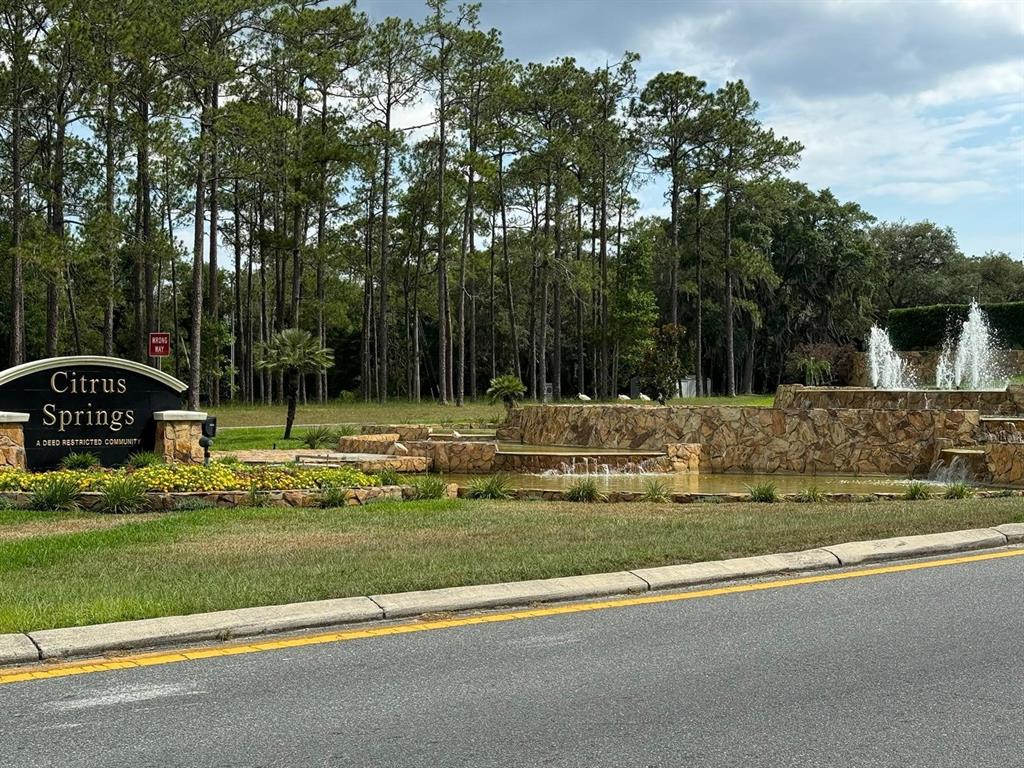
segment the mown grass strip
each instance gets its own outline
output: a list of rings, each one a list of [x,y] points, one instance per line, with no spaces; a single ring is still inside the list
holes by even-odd
[[[795,550],[842,542],[1024,522],[1024,498],[1016,498],[855,503],[706,504],[680,505],[649,503],[590,505],[555,502],[441,500],[381,503],[338,509],[212,509],[134,517],[118,526],[65,533],[25,532],[26,511],[0,511],[0,633],[348,596],[593,573]],[[58,526],[70,516],[52,513],[43,518]],[[5,531],[20,527],[18,538],[5,538]]]

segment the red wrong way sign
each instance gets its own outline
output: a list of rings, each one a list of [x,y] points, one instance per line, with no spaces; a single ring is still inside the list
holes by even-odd
[[[165,357],[170,355],[170,334],[165,332],[154,332],[149,334],[149,355],[153,357]]]

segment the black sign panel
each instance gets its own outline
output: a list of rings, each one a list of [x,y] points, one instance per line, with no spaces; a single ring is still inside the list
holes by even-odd
[[[23,425],[27,461],[30,469],[46,469],[58,465],[62,457],[73,452],[91,452],[97,454],[105,466],[121,464],[134,452],[154,449],[155,429],[154,412],[180,409],[186,384],[159,371],[135,362],[103,357],[64,357],[32,362],[0,372],[0,410],[29,413],[31,419]]]

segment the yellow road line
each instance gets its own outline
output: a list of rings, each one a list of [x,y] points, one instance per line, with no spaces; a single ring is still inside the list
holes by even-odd
[[[0,685],[12,683],[151,666],[323,644],[483,624],[696,599],[806,585],[1000,559],[1024,555],[1024,549],[1017,549],[863,569],[679,592],[660,593],[580,603],[570,603],[521,610],[456,617],[452,618],[282,638],[251,641],[247,643],[129,655],[0,671]]]

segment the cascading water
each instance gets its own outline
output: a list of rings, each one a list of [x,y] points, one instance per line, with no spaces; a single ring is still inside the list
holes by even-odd
[[[954,346],[952,338],[946,340],[936,368],[936,386],[943,389],[962,388],[966,389],[1005,388],[1008,383],[1008,378],[1000,366],[999,353],[991,327],[985,314],[975,299],[970,306],[967,320],[963,324]]]
[[[915,378],[905,362],[894,349],[887,331],[876,326],[871,327],[867,348],[870,374],[873,387],[880,389],[912,389],[916,387]]]

